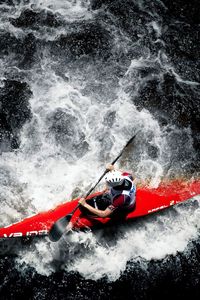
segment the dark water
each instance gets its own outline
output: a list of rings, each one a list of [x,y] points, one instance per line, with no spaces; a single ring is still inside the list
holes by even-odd
[[[1,207],[0,224],[5,225],[42,210],[47,210],[74,191],[86,191],[97,169],[99,174],[104,164],[116,155],[128,139],[139,129],[138,141],[120,163],[123,168],[133,169],[140,180],[147,180],[150,185],[154,185],[164,178],[182,177],[186,178],[199,177],[200,145],[200,100],[199,17],[199,1],[98,0],[38,1],[0,1],[0,197]],[[124,241],[124,247],[131,251],[120,251],[120,239],[114,235],[110,252],[100,255],[98,245],[87,248],[84,244],[72,254],[81,266],[64,257],[61,264],[55,262],[54,250],[50,244],[23,244],[11,256],[4,254],[0,260],[0,299],[110,299],[155,299],[174,296],[178,299],[200,299],[199,217],[199,204],[195,204],[164,215],[155,217],[137,226],[128,228],[129,236],[125,236],[126,229],[117,231]],[[130,237],[137,237],[138,231],[145,242],[137,247],[137,242],[130,243]],[[166,243],[162,246],[165,225],[169,227],[172,223],[171,234],[166,232]],[[115,267],[110,269],[106,256]],[[75,250],[71,245],[67,245],[70,251]],[[86,262],[82,267],[80,257]],[[154,243],[157,238],[156,229],[158,237],[158,246]],[[94,261],[94,266],[86,265]],[[167,246],[174,243],[173,248]],[[154,241],[150,236],[154,234]]]
[[[1,272],[4,273],[4,282],[1,287],[1,299],[20,299],[23,297],[27,299],[117,299],[156,299],[165,298],[187,299],[191,298],[195,299],[199,299],[199,267],[200,263],[199,256],[200,244],[191,245],[193,249],[191,253],[191,259],[190,263],[185,255],[180,254],[175,258],[170,256],[162,261],[151,261],[146,271],[142,270],[138,268],[137,264],[129,263],[127,269],[117,281],[113,282],[108,282],[105,278],[97,281],[86,280],[77,273],[58,272],[51,276],[47,277],[36,274],[30,269],[27,273],[22,275],[13,269],[13,261],[9,259],[4,259],[4,264],[1,263]]]

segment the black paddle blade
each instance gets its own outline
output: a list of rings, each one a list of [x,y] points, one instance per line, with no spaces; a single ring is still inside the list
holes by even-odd
[[[54,242],[58,241],[62,236],[65,231],[66,231],[66,227],[71,218],[71,215],[68,215],[60,219],[56,222],[54,223],[49,232],[49,239]]]

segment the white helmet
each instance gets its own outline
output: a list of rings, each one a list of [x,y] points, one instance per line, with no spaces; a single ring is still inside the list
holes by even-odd
[[[114,170],[109,172],[108,172],[106,176],[105,177],[106,182],[112,187],[121,185],[122,184],[124,180],[124,176],[121,173],[121,172]]]

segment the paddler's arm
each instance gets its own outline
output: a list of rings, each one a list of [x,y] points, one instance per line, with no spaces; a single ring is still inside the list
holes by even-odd
[[[92,213],[102,218],[110,217],[108,216],[111,215],[112,211],[111,209],[107,208],[104,210],[100,210],[95,208],[91,206],[87,203],[86,202],[85,198],[81,198],[79,201],[79,205],[80,204],[87,209]]]

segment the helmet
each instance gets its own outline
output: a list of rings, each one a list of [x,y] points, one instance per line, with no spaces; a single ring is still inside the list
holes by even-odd
[[[121,173],[121,172],[115,170],[108,172],[108,173],[105,178],[106,182],[112,187],[118,186],[122,184],[123,184],[124,180],[124,176]]]

